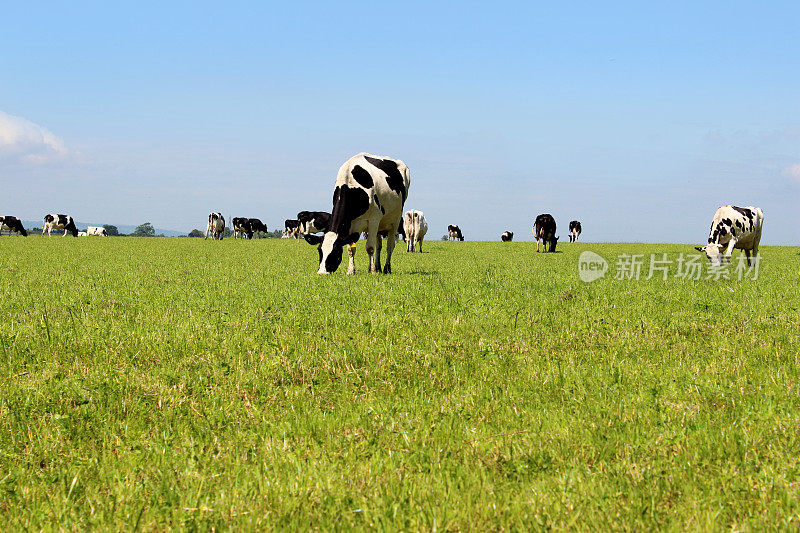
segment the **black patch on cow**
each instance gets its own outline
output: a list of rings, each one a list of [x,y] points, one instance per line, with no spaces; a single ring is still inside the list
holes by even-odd
[[[295,229],[299,227],[299,220],[293,219],[286,219],[285,222],[285,227],[287,230],[291,230]]]
[[[385,210],[380,203],[378,198],[377,194],[373,194],[373,199],[375,203],[380,210],[382,214],[385,214]]]
[[[731,206],[732,208],[741,214],[745,217],[749,219],[753,219],[753,213],[750,209],[737,207],[738,206]]]
[[[389,187],[401,196],[403,203],[405,203],[407,192],[402,175],[399,170],[396,162],[391,160],[383,159],[379,159],[367,156],[364,156],[367,161],[374,166],[385,172],[387,176],[386,180]]]
[[[373,187],[374,183],[372,177],[367,170],[356,164],[352,170],[352,175],[355,180],[363,187],[368,189]]]
[[[56,219],[50,214],[49,214],[44,217],[44,222],[47,223],[51,223]]]
[[[68,216],[62,214],[58,214],[58,225],[65,226],[67,225]]]
[[[331,215],[331,222],[330,231],[334,231],[341,238],[352,233],[350,227],[355,219],[366,213],[369,207],[369,195],[363,189],[350,187],[346,185],[342,185],[335,188],[333,200],[333,209]]]

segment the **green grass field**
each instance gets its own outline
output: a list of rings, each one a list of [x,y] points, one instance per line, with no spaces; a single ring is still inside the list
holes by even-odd
[[[619,253],[690,253],[693,248],[680,245],[559,244],[560,254],[535,254],[535,243],[426,243],[424,254],[395,253],[392,276],[368,275],[362,240],[356,259],[357,276],[317,276],[317,249],[285,240],[225,241],[154,238],[81,239],[1,236],[0,241],[0,521],[5,529],[360,529],[445,530],[528,529],[797,529],[800,518],[800,284],[800,249],[765,246],[758,280],[613,280],[613,262]],[[578,279],[578,254],[593,249],[612,262],[608,276],[589,285]]]

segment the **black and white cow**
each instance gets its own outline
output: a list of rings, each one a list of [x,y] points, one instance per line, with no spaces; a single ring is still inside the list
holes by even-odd
[[[329,230],[331,221],[331,214],[326,212],[312,211],[302,211],[297,214],[297,219],[299,222],[299,232],[301,235],[317,233],[325,233]]]
[[[285,228],[282,237],[287,238],[294,237],[299,241],[300,234],[299,231],[299,220],[293,219],[285,219]]]
[[[212,238],[221,240],[224,238],[225,220],[222,214],[217,212],[213,212],[209,214],[207,227],[204,238],[207,239],[210,233]]]
[[[361,232],[366,231],[366,249],[369,256],[369,272],[381,272],[381,239],[379,233],[386,232],[387,244],[387,255],[383,270],[386,274],[391,273],[391,255],[395,246],[398,228],[410,185],[410,171],[403,161],[360,152],[341,165],[336,178],[330,226],[319,244],[321,253],[318,274],[333,273],[341,263],[344,245],[348,245],[349,260],[347,274],[355,273],[354,259],[356,242]],[[305,239],[313,244],[314,239],[310,240],[308,234]]]
[[[448,225],[448,240],[455,240],[464,241],[463,235],[459,226],[455,225]]]
[[[53,229],[58,230],[64,230],[64,237],[70,232],[74,237],[78,237],[78,230],[72,217],[68,215],[58,214],[47,214],[44,218],[44,222],[42,230],[42,235],[47,231],[49,237]]]
[[[101,226],[102,227],[94,227],[91,226],[87,227],[86,232],[87,236],[108,236],[105,228]]]
[[[514,233],[510,231],[505,231],[501,236],[501,241],[504,242],[509,242],[513,241],[513,239]]]
[[[402,225],[406,236],[405,240],[407,245],[407,252],[413,252],[417,251],[422,252],[422,243],[428,229],[428,225],[423,212],[418,210],[410,210],[405,213]]]
[[[238,236],[243,238],[252,239],[255,232],[259,231],[264,233],[268,232],[267,226],[259,219],[255,218],[235,217],[232,218],[233,234],[234,238]]]
[[[17,232],[21,235],[26,237],[27,233],[20,220],[13,216],[8,215],[4,216],[0,216],[0,236],[3,230],[8,230],[10,234],[12,232]]]
[[[719,208],[713,217],[707,244],[703,247],[696,247],[697,251],[704,251],[713,265],[721,265],[723,260],[730,261],[733,250],[737,248],[744,250],[748,265],[752,264],[749,256],[758,257],[758,247],[761,240],[764,214],[761,209],[753,206],[743,207],[728,205]],[[724,258],[722,252],[725,248]]]
[[[581,222],[574,220],[569,223],[569,236],[570,242],[577,242],[577,240],[582,231]]]
[[[544,245],[544,252],[554,252],[555,250],[558,239],[555,235],[556,231],[556,223],[553,217],[549,214],[541,214],[536,218],[533,230],[533,234],[537,242],[537,252],[539,252],[539,240],[541,239]]]

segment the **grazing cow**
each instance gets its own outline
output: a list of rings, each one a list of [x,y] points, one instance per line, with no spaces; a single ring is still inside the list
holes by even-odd
[[[87,237],[88,235],[89,234],[85,231],[79,231],[78,233],[78,237]]]
[[[285,219],[285,227],[283,237],[289,238],[290,237],[295,237],[299,241],[299,235],[300,237],[299,228],[299,220],[293,219]]]
[[[252,239],[255,232],[260,231],[266,233],[268,232],[267,226],[259,219],[256,218],[232,217],[233,235],[235,239],[238,235],[242,238]]]
[[[301,235],[317,233],[325,233],[330,229],[331,214],[326,212],[312,211],[302,211],[297,214],[297,219],[299,223],[299,232]]]
[[[27,232],[19,219],[13,216],[8,215],[6,216],[0,216],[0,236],[3,230],[8,230],[10,234],[12,232],[17,232],[21,235],[27,237]]]
[[[569,223],[569,236],[570,242],[577,242],[577,240],[582,231],[581,222],[574,220]]]
[[[539,252],[539,240],[541,239],[544,245],[544,252],[554,252],[558,239],[555,235],[556,229],[556,223],[553,217],[549,214],[541,214],[536,218],[533,233],[537,243],[537,252]]]
[[[49,237],[53,229],[59,230],[64,229],[64,237],[69,233],[76,237],[78,236],[78,230],[72,217],[68,215],[58,214],[47,214],[44,218],[44,222],[42,230],[42,235],[47,231]]]
[[[103,227],[94,227],[91,226],[87,227],[86,232],[87,236],[108,236],[107,233],[106,229]]]
[[[501,236],[501,241],[504,242],[511,242],[513,239],[514,233],[510,231],[505,231]]]
[[[222,214],[217,212],[213,212],[209,214],[207,227],[204,238],[207,239],[210,232],[212,239],[217,239],[222,240],[224,237],[225,220]]]
[[[448,240],[455,240],[464,241],[464,238],[460,228],[456,225],[448,225]]]
[[[327,274],[335,271],[341,263],[343,248],[347,244],[349,259],[347,274],[355,273],[354,259],[356,242],[360,233],[366,231],[366,250],[369,256],[369,272],[381,272],[380,257],[382,241],[378,233],[387,232],[387,255],[383,271],[386,275],[391,273],[391,257],[396,241],[398,227],[410,184],[410,170],[401,160],[361,153],[352,157],[341,166],[336,177],[330,226],[320,245],[321,256],[318,274]]]
[[[409,210],[404,214],[403,223],[404,231],[406,236],[407,252],[412,252],[417,251],[422,252],[422,243],[428,229],[428,225],[423,212],[416,210]]]
[[[718,208],[713,218],[707,244],[703,247],[696,247],[697,251],[704,251],[711,263],[717,266],[721,265],[723,261],[722,250],[727,246],[724,256],[724,260],[730,261],[733,250],[737,248],[744,250],[749,266],[751,262],[750,257],[752,251],[753,257],[758,256],[758,248],[762,234],[764,215],[761,209],[753,206],[743,207],[729,205]]]

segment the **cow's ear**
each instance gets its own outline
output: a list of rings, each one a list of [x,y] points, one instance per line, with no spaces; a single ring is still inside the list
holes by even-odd
[[[701,252],[705,250],[704,249],[703,247],[699,247],[695,246],[695,248],[696,250]]]
[[[325,237],[313,234],[305,234],[304,237],[306,241],[307,242],[312,245],[318,245],[322,243]]]

